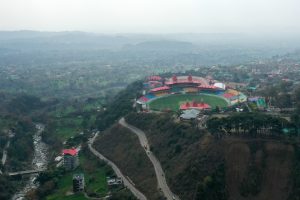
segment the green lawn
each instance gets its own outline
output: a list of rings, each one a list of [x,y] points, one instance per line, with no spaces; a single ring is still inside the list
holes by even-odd
[[[88,103],[80,105],[83,107],[77,109],[76,111],[76,107],[70,105],[65,107],[61,106],[57,108],[53,111],[50,114],[53,120],[51,122],[51,126],[54,130],[52,132],[57,135],[58,138],[62,141],[64,141],[69,138],[76,135],[86,128],[86,127],[90,127],[95,124],[96,118],[96,112],[93,112],[101,105],[100,102]],[[89,118],[84,118],[83,115],[87,116],[87,115],[91,117]],[[77,111],[81,111],[81,113],[79,112]]]
[[[73,194],[75,195],[64,196],[54,195],[50,197],[47,198],[47,200],[87,200],[87,198],[85,198],[83,194]]]
[[[81,124],[83,120],[83,118],[79,118],[76,116],[68,116],[70,117],[57,118],[52,122],[51,126],[54,127],[55,127],[54,133],[63,141],[71,137],[76,135],[83,130],[83,128]]]
[[[83,199],[87,199],[82,195],[74,195],[66,196],[66,194],[68,191],[72,191],[72,179],[73,173],[67,173],[67,174],[60,178],[58,182],[58,186],[59,190],[57,190],[56,189],[55,194],[52,195],[47,197],[47,200],[65,200],[63,199],[75,200],[79,199],[79,200]]]
[[[99,100],[99,101],[92,103],[85,103],[83,107],[84,112],[85,111],[90,111],[98,109],[96,108],[101,108],[102,104],[102,101]]]
[[[103,196],[104,196],[107,194],[108,190],[108,188],[106,180],[106,167],[104,166],[99,167],[95,161],[91,161],[91,160],[83,156],[80,157],[80,162],[85,173],[86,189],[86,191],[94,192]]]
[[[56,130],[55,134],[57,134],[60,139],[61,137],[62,142],[63,141],[79,133],[80,132],[77,128],[76,130],[76,127],[58,127]]]
[[[76,110],[73,106],[69,105],[71,106],[63,107],[59,107],[55,110],[49,113],[54,117],[63,117],[67,116],[72,113],[76,111]]]
[[[148,104],[150,109],[153,110],[164,110],[169,109],[175,111],[177,111],[182,103],[189,101],[193,101],[194,100],[198,102],[203,102],[208,104],[212,107],[210,108],[216,108],[214,107],[218,106],[222,108],[228,106],[228,103],[222,98],[217,96],[202,94],[176,94],[168,96],[159,98],[152,101]]]
[[[99,166],[96,161],[91,160],[87,158],[82,154],[80,154],[80,166],[74,171],[72,171],[67,173],[63,176],[59,178],[58,183],[58,190],[54,190],[56,191],[51,195],[47,197],[47,200],[84,200],[86,199],[83,194],[81,194],[65,195],[69,192],[72,192],[72,180],[73,174],[78,173],[83,173],[85,177],[85,184],[86,184],[85,188],[86,192],[96,193],[102,196],[103,196],[107,195],[108,191],[108,187],[106,181],[106,177],[107,167],[103,165],[104,166]]]

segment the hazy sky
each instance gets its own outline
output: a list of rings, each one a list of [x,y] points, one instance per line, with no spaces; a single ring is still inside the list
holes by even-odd
[[[0,30],[38,30],[57,31],[72,30],[111,33],[150,33],[195,32],[250,32],[273,31],[293,31],[300,32],[300,0],[0,0]]]

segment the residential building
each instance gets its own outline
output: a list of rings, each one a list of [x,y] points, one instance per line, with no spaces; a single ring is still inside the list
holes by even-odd
[[[73,177],[73,192],[77,192],[84,191],[85,183],[84,178],[84,174],[74,174]]]
[[[79,163],[78,156],[78,151],[74,148],[70,149],[64,149],[63,152],[63,164],[66,170],[72,170],[76,168],[77,167]]]

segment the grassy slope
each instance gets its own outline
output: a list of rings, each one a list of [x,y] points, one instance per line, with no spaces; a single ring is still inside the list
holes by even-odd
[[[56,190],[54,194],[47,197],[47,200],[59,200],[70,199],[68,200],[87,199],[81,194],[79,194],[67,196],[66,195],[67,192],[72,191],[72,178],[74,173],[84,173],[85,177],[86,189],[86,191],[95,192],[104,196],[107,194],[108,190],[106,179],[108,169],[105,165],[99,166],[96,161],[90,158],[88,158],[84,155],[80,153],[80,167],[79,167],[74,171],[66,173],[65,175],[58,180],[58,190]]]
[[[159,193],[157,189],[157,183],[154,170],[152,165],[139,143],[137,136],[132,133],[128,130],[118,125],[115,125],[109,130],[104,133],[96,140],[95,145],[96,149],[103,154],[115,163],[122,171],[125,175],[129,176],[138,188],[150,199],[159,199]]]
[[[76,110],[75,106],[70,105],[66,107],[61,106],[59,107],[55,110],[51,112],[50,113],[51,121],[50,119],[47,125],[46,128],[57,139],[62,142],[73,136],[77,135],[86,128],[83,125],[83,121],[85,120],[87,121],[87,125],[88,127],[95,122],[96,118],[96,113],[97,108],[99,105],[95,103],[85,103],[87,104],[82,104],[82,106],[80,109]],[[77,111],[81,109],[82,113]],[[87,114],[89,117],[88,119],[86,116]],[[51,127],[50,129],[48,128]]]
[[[177,111],[182,103],[189,101],[193,101],[194,100],[198,102],[202,102],[202,101],[210,105],[212,107],[210,108],[215,108],[217,106],[221,107],[225,107],[228,105],[226,101],[220,97],[202,94],[177,94],[168,96],[160,98],[159,98],[150,102],[149,105],[150,109],[157,110],[161,110],[170,109],[174,111]]]
[[[53,196],[53,198],[47,198],[47,199],[51,200],[49,199],[53,200],[51,199],[56,200],[88,200],[85,196],[84,198],[84,194],[74,194],[76,195],[64,196],[63,197],[57,196]]]

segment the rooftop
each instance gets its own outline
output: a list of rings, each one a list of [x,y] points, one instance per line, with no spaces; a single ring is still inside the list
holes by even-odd
[[[208,85],[208,84],[207,80],[201,77],[195,76],[178,76],[178,77],[174,75],[173,77],[168,79],[165,83],[167,85],[178,84],[187,83],[191,83],[204,85]]]
[[[190,110],[185,110],[184,109],[183,114],[180,115],[180,118],[188,120],[197,118],[198,114],[199,116],[200,111],[195,109],[188,109]]]
[[[64,149],[63,151],[63,155],[67,155],[65,154],[73,156],[77,155],[78,151],[74,148],[70,149]]]
[[[162,79],[160,76],[149,76],[148,79],[150,81],[158,81]]]
[[[163,86],[161,87],[155,88],[150,90],[151,92],[155,92],[159,91],[168,90],[171,88],[167,86]]]

